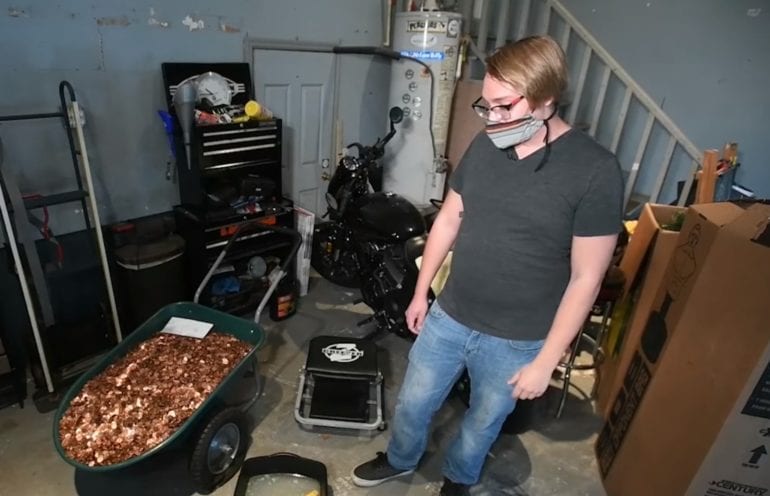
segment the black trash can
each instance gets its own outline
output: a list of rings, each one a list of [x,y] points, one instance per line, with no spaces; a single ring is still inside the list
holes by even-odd
[[[123,299],[121,303],[125,330],[124,334],[137,327],[165,305],[185,300],[186,287],[183,256],[186,242],[179,236],[173,234],[156,240],[129,243],[115,249],[114,255]]]

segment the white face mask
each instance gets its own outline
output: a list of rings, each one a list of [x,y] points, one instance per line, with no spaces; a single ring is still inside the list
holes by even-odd
[[[532,138],[544,125],[544,121],[530,116],[511,122],[499,122],[487,121],[486,132],[488,136],[497,148],[502,149],[506,149],[524,142]]]

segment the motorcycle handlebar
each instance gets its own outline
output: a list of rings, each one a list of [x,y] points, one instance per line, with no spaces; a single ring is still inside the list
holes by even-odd
[[[391,128],[389,132],[383,139],[378,141],[373,147],[379,151],[379,156],[382,156],[382,153],[384,153],[384,148],[387,143],[393,138],[396,132],[393,122],[391,122]]]
[[[360,163],[359,164],[373,161],[381,157],[384,151],[384,143],[380,146],[381,141],[379,140],[374,145],[368,146],[361,145],[360,143],[352,143],[347,146],[347,148],[357,148],[358,156],[359,157],[352,159]]]
[[[349,144],[348,148],[356,147],[358,153],[359,160],[370,161],[381,158],[384,154],[385,145],[396,135],[395,123],[391,120],[390,125],[390,130],[384,138],[380,139],[378,138],[374,145],[368,146],[361,145],[360,143],[356,142]]]
[[[361,158],[365,155],[366,149],[367,147],[358,142],[354,142],[347,145],[347,148],[356,148],[358,153],[359,158]]]

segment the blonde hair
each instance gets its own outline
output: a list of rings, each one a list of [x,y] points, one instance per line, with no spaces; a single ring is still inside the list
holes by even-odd
[[[505,45],[499,48],[490,56],[486,60],[488,75],[500,81],[507,83],[523,94],[534,108],[538,107],[549,99],[558,101],[567,88],[568,76],[565,55],[560,46],[551,38],[547,36],[530,36]]]

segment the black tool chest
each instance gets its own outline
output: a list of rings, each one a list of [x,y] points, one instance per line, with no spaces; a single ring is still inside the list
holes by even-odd
[[[191,299],[199,284],[238,226],[246,225],[201,296],[200,303],[234,314],[246,313],[257,306],[267,288],[267,279],[254,276],[248,264],[260,256],[268,270],[289,253],[291,242],[272,232],[254,229],[257,222],[294,228],[294,214],[292,202],[282,197],[282,123],[280,119],[270,119],[218,124],[195,124],[190,135],[190,160],[187,159],[182,132],[178,125],[174,133],[180,202],[174,209],[177,231],[185,239],[185,261],[188,295]],[[209,71],[214,71],[238,83],[240,90],[233,98],[233,103],[244,104],[253,94],[249,65],[242,63],[166,63],[162,66],[170,113],[174,113],[171,89],[189,77]]]

